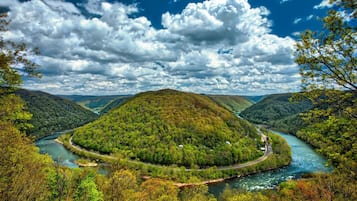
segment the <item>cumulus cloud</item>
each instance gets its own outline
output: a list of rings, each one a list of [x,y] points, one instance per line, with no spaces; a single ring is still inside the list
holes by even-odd
[[[25,79],[25,87],[60,94],[132,94],[142,91],[169,88],[200,93],[261,94],[283,92],[297,90],[299,83],[298,68],[293,62],[292,52],[294,40],[289,37],[282,38],[270,33],[269,11],[265,8],[252,8],[246,0],[213,0],[189,5],[179,14],[164,13],[162,17],[163,29],[156,29],[151,26],[151,22],[146,17],[132,17],[132,14],[140,10],[134,5],[124,5],[120,3],[109,3],[102,0],[90,0],[81,6],[89,13],[94,14],[90,17],[86,16],[71,3],[51,0],[31,0],[11,7],[9,15],[11,22],[8,32],[3,36],[7,39],[25,43],[31,47],[40,47],[41,53],[36,59],[44,75],[41,80]]]
[[[69,3],[61,1],[51,0],[43,1],[43,3],[49,6],[49,8],[58,12],[67,12],[76,14],[80,14],[80,11],[71,3]]]
[[[196,42],[201,44],[222,42],[226,42],[231,45],[239,43],[246,42],[253,35],[262,35],[269,32],[269,21],[263,17],[269,13],[266,8],[251,8],[249,4],[246,0],[239,1],[235,0],[223,0],[221,1],[206,1],[197,4],[191,3],[182,11],[182,13],[173,15],[169,13],[165,13],[162,17],[162,22],[163,26],[173,33],[176,33],[184,36],[192,42]]]

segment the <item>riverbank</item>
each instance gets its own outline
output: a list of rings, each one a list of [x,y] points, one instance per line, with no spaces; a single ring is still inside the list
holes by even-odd
[[[305,174],[321,172],[330,172],[333,170],[325,165],[327,161],[310,146],[298,138],[292,135],[278,132],[273,132],[284,138],[292,148],[292,160],[289,166],[270,171],[266,171],[255,174],[245,176],[238,179],[227,180],[223,182],[219,183],[214,183],[209,186],[210,192],[217,196],[218,196],[226,189],[227,185],[234,189],[242,189],[252,191],[267,189],[273,189],[277,187],[282,182],[289,180],[293,180],[298,179],[305,175]]]
[[[110,163],[118,163],[124,167],[137,170],[144,176],[156,177],[174,181],[178,187],[206,184],[211,184],[245,176],[286,166],[290,163],[291,159],[289,155],[289,146],[285,143],[283,139],[275,140],[271,140],[272,144],[268,143],[267,139],[264,154],[264,155],[253,161],[251,161],[241,164],[237,164],[229,166],[219,167],[211,167],[203,169],[188,169],[183,167],[169,166],[165,166],[145,163],[143,162],[130,160],[86,150],[76,145],[71,141],[71,137],[67,135],[66,137],[61,137],[61,141],[66,148],[77,154],[85,157]],[[195,178],[201,181],[195,183],[188,182],[190,178]],[[272,134],[268,134],[270,138],[275,139],[278,138]],[[285,151],[281,152],[280,150],[283,144],[285,144]],[[277,154],[272,152],[276,149],[277,149]]]
[[[275,134],[284,138],[292,150],[292,159],[291,164],[283,168],[279,167],[274,170],[264,169],[267,171],[260,171],[252,174],[241,176],[236,176],[239,174],[231,175],[235,177],[224,176],[225,180],[221,180],[215,184],[215,182],[209,183],[209,192],[219,197],[228,184],[233,189],[257,190],[262,189],[270,189],[274,188],[282,182],[291,179],[297,179],[307,173],[326,172],[331,172],[332,168],[326,167],[326,161],[322,156],[312,149],[313,148],[296,137],[292,135],[279,132]],[[51,139],[43,139],[36,144],[40,149],[40,152],[49,154],[54,160],[61,159],[58,162],[62,165],[69,167],[79,167],[73,163],[80,157],[77,154],[73,155],[74,151],[69,151],[69,149],[58,143],[54,143],[54,139],[52,136]],[[185,178],[182,182],[176,179],[176,183],[192,183],[206,181],[206,183],[209,179],[199,181],[196,177],[191,175],[191,177],[195,177],[196,179]],[[272,163],[277,160],[274,152],[273,160],[269,159]],[[99,168],[108,175],[108,168],[103,169]],[[149,168],[151,173],[158,174],[158,172],[153,172],[153,168]],[[137,176],[141,177],[148,174],[141,174]],[[212,174],[214,174],[214,168],[211,168]],[[277,148],[273,148],[275,153],[278,149]],[[160,176],[160,178],[169,178],[164,176]],[[92,160],[98,163],[99,160]],[[265,132],[264,128],[260,129]],[[176,169],[180,167],[172,167]],[[133,170],[136,167],[132,167]],[[125,166],[120,166],[126,168]],[[100,165],[102,167],[101,162]]]
[[[246,162],[247,163],[235,164],[227,166],[224,166],[214,167],[218,170],[233,170],[240,169],[258,164],[258,163],[262,162],[267,159],[272,153],[273,155],[273,149],[270,143],[269,142],[268,137],[262,132],[260,128],[258,128],[258,131],[261,136],[262,142],[264,142],[265,143],[264,152],[263,156],[260,157],[255,160]],[[66,148],[70,149],[71,150],[76,150],[78,154],[85,154],[86,157],[90,156],[91,158],[98,159],[116,160],[118,158],[117,157],[88,150],[80,146],[73,143],[72,136],[70,136],[68,141],[68,143],[66,139],[62,140],[58,139],[54,140],[66,146]],[[158,167],[171,168],[173,167],[141,162],[142,161],[127,160],[128,163],[132,163],[146,165],[154,166]],[[195,169],[189,168],[185,168],[185,171],[204,171],[209,169],[213,167],[208,167],[210,168],[201,168]]]
[[[79,159],[74,162],[80,167],[97,167],[98,165],[98,163],[93,162],[81,159]]]
[[[63,146],[63,142],[58,139],[53,140],[57,143],[62,144]]]
[[[198,182],[176,183],[174,183],[174,185],[180,188],[190,187],[202,185],[210,185],[225,182],[232,180],[240,179],[249,176],[259,174],[265,172],[267,172],[277,170],[281,168],[284,168],[290,165],[291,164],[287,164],[287,165],[279,167],[268,169],[262,171],[247,173],[247,174],[231,176],[231,177],[215,179]]]
[[[253,161],[249,161],[245,163],[240,164],[236,164],[228,166],[221,166],[217,167],[217,170],[230,170],[239,169],[255,165],[267,159],[273,152],[273,150],[271,146],[268,142],[269,141],[265,140],[266,144],[265,143],[265,148],[263,156],[259,157],[259,158]],[[117,159],[116,157],[109,155],[102,154],[97,152],[87,150],[73,143],[72,138],[71,136],[68,142],[71,148],[76,150],[79,152],[85,153],[88,155],[90,155],[101,158],[105,158],[109,160],[113,160]],[[164,167],[169,168],[169,166],[167,166],[152,164],[138,161],[128,160],[128,162],[137,164],[140,163],[146,165],[148,165],[160,167]],[[210,168],[193,169],[189,168],[185,168],[185,171],[204,171],[208,169]],[[64,143],[57,139],[55,141],[59,142],[59,143],[63,144]],[[264,139],[268,138],[264,134]]]

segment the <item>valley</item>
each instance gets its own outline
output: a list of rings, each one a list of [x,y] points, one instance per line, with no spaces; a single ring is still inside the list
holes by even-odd
[[[110,175],[113,170],[109,164],[119,164],[123,168],[138,171],[140,178],[158,178],[173,181],[175,186],[182,188],[209,184],[209,192],[218,197],[223,193],[228,185],[233,189],[251,190],[276,188],[280,183],[290,179],[298,179],[307,174],[326,172],[331,172],[333,168],[325,166],[327,162],[322,156],[317,153],[308,145],[295,137],[286,134],[268,131],[263,126],[255,130],[255,126],[244,123],[244,120],[235,117],[240,123],[237,125],[244,125],[250,129],[242,132],[246,133],[248,131],[252,132],[253,139],[261,140],[262,136],[268,134],[270,143],[274,146],[270,147],[269,143],[265,144],[264,154],[254,159],[244,162],[239,162],[236,164],[204,166],[193,165],[185,166],[166,164],[157,164],[132,157],[125,157],[127,152],[117,153],[100,152],[96,150],[86,148],[73,143],[73,135],[84,127],[80,127],[70,131],[65,131],[43,138],[35,143],[40,148],[40,152],[49,154],[53,159],[65,167],[74,168],[78,167],[76,160],[81,160],[86,157],[86,161],[95,161],[100,164],[107,164],[99,166],[98,173],[101,174]],[[228,108],[223,106],[222,102],[210,102],[210,98],[193,94],[187,94],[172,90],[165,89],[159,91],[149,92],[137,95],[138,99],[134,96],[93,122],[86,125],[92,125],[96,121],[101,122],[100,118],[107,118],[114,114],[118,117],[118,113],[125,113],[115,111],[129,104],[131,108],[136,106],[130,105],[132,101],[143,108],[145,105],[145,101],[150,100],[150,105],[155,101],[158,103],[166,103],[170,100],[180,100],[176,103],[171,102],[170,111],[176,111],[175,114],[181,115],[172,105],[178,104],[182,107],[191,104],[191,102],[184,102],[185,99],[196,100],[192,102],[208,110],[211,108],[221,108],[221,115],[228,111]],[[279,142],[278,138],[286,140],[291,150],[292,156],[290,160],[290,150],[280,148],[275,143]],[[246,109],[243,113],[260,104],[266,105],[264,99],[259,102]],[[53,140],[59,137],[61,145]],[[283,101],[289,101],[282,93]],[[196,106],[189,106],[192,112]],[[226,114],[235,112],[235,110],[231,110]],[[153,108],[161,108],[158,104]],[[288,110],[294,115],[294,110]],[[220,112],[214,112],[216,116]],[[261,143],[257,148],[261,149]],[[145,113],[139,112],[140,116]],[[133,113],[128,116],[137,115]],[[115,123],[113,119],[109,122]],[[155,99],[156,95],[160,99]],[[263,109],[265,112],[270,110]],[[146,112],[151,110],[142,110]],[[146,122],[141,119],[140,122]],[[234,140],[229,139],[231,143]],[[287,160],[281,160],[286,157]],[[152,112],[149,114],[156,114]],[[206,115],[210,113],[205,112]]]
[[[231,186],[231,188],[236,188],[249,190],[266,189],[270,189],[275,187],[280,183],[289,179],[298,179],[304,174],[318,172],[330,172],[331,168],[325,166],[326,161],[322,156],[317,153],[307,144],[293,136],[287,134],[277,133],[286,139],[292,150],[292,160],[290,165],[281,169],[255,174],[250,176],[227,180],[228,181],[220,180],[218,183],[209,185],[210,192],[217,196],[222,193],[227,184]],[[54,134],[52,138],[43,138],[36,143],[39,148],[41,153],[48,153],[53,159],[57,161],[62,165],[72,168],[77,166],[74,161],[81,157],[77,155],[75,155],[61,144],[57,143],[52,140],[62,135]],[[107,174],[109,172],[101,170]]]
[[[357,201],[357,4],[350,0],[318,0],[308,1],[286,0],[174,0],[158,2],[139,0],[0,0],[0,201],[288,201]]]
[[[282,147],[274,151],[278,152],[274,154],[272,147],[284,141],[269,134],[270,141],[260,129],[255,129],[254,126],[234,116],[227,110],[213,102],[205,96],[165,89],[158,91],[139,94],[94,122],[86,125],[93,126],[97,122],[106,122],[109,120],[101,120],[107,118],[111,118],[111,124],[103,125],[100,130],[104,133],[108,133],[104,126],[108,126],[115,129],[115,119],[112,117],[119,117],[117,121],[128,116],[120,117],[120,114],[126,114],[122,110],[128,108],[134,108],[138,105],[152,115],[155,115],[150,107],[162,113],[167,120],[175,121],[179,120],[183,121],[172,124],[168,124],[168,127],[184,125],[183,129],[193,129],[198,134],[192,133],[190,137],[180,138],[185,139],[190,139],[190,141],[172,142],[158,141],[156,147],[151,145],[149,149],[142,147],[139,150],[150,150],[154,154],[162,154],[155,157],[161,160],[166,155],[172,153],[169,151],[158,152],[156,149],[164,146],[160,143],[169,144],[176,143],[176,152],[183,158],[178,158],[177,161],[173,160],[173,164],[169,164],[165,162],[161,164],[157,161],[146,161],[128,154],[127,153],[135,154],[126,150],[116,149],[122,151],[111,153],[105,152],[91,148],[78,144],[73,140],[77,133],[81,133],[84,129],[87,133],[91,128],[81,127],[77,128],[70,132],[72,136],[66,135],[60,136],[60,141],[70,150],[82,156],[88,157],[94,160],[99,160],[112,163],[118,161],[129,168],[133,169],[142,169],[143,175],[147,175],[164,178],[181,182],[185,182],[187,178],[194,176],[198,178],[202,181],[207,181],[235,177],[266,170],[288,165],[290,162],[289,150],[281,151]],[[218,163],[222,158],[224,152],[235,154],[233,150],[242,149],[242,145],[249,145],[252,150],[259,154],[253,158],[233,161],[233,163]],[[195,156],[199,152],[201,158],[212,158],[218,164],[210,163],[199,163],[178,163],[188,157],[185,154],[190,154],[194,161],[199,155]],[[195,124],[195,122],[214,122],[206,118],[210,116],[210,112],[213,112],[216,124],[218,121],[216,114],[230,123],[209,127],[199,124]],[[215,139],[214,134],[222,132],[213,128],[224,128],[228,134],[227,136],[220,140],[206,144],[208,139],[210,140]],[[136,113],[128,114],[131,118],[136,119],[146,128],[145,124],[159,126],[160,124],[152,124],[134,115],[145,115],[145,113],[134,110]],[[150,135],[169,135],[176,132],[173,127],[166,131],[158,131],[159,133]],[[210,147],[212,156],[201,156],[205,153],[207,145]],[[190,151],[186,150],[184,146],[198,147],[197,152],[192,149]],[[203,141],[199,141],[199,136],[210,135]],[[244,154],[236,155],[241,157],[247,154],[248,147],[243,149]],[[166,116],[173,111],[181,119],[174,116]],[[110,138],[106,137],[106,143],[113,143]],[[219,160],[215,159],[213,154],[218,154]],[[98,133],[95,138],[100,140],[100,136]],[[149,134],[144,130],[135,132],[144,132],[144,134]],[[248,144],[253,142],[257,144],[253,146]],[[221,149],[226,146],[227,152]],[[151,103],[145,106],[147,100]],[[236,137],[242,137],[246,139],[242,140]],[[187,122],[186,117],[192,118]],[[190,131],[182,132],[187,135]],[[236,134],[229,134],[233,130]],[[195,140],[197,144],[190,144]],[[156,103],[165,105],[152,105]],[[120,135],[122,139],[125,132]],[[178,137],[169,137],[180,139],[179,134]],[[140,128],[137,125],[132,128]],[[253,141],[248,140],[251,136]],[[89,141],[95,142],[93,138]],[[166,127],[164,124],[159,127]],[[171,110],[166,111],[166,107]],[[195,130],[194,126],[199,126]],[[145,138],[145,136],[135,138]],[[245,133],[241,136],[239,133]],[[210,171],[215,174],[209,174]],[[128,134],[132,135],[129,130]],[[168,149],[172,150],[173,146]],[[196,107],[204,109],[196,109]],[[126,123],[131,122],[127,120]],[[178,176],[180,174],[185,176]]]

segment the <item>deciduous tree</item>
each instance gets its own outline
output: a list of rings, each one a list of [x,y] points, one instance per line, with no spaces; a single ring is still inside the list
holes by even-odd
[[[114,172],[114,173],[105,184],[105,188],[104,192],[106,200],[119,201],[125,201],[136,200],[137,193],[138,187],[136,177],[131,171],[127,170],[121,170]]]
[[[357,68],[356,47],[357,43],[356,24],[356,15],[357,5],[355,1],[347,0],[330,0],[330,3],[334,4],[334,9],[330,10],[327,16],[323,18],[324,27],[323,31],[315,32],[308,30],[301,35],[301,39],[296,45],[296,62],[301,66],[300,71],[302,78],[302,85],[303,89],[309,91],[317,89],[324,89],[338,86],[341,88],[350,90],[356,93],[357,89]]]
[[[150,201],[178,201],[178,191],[177,187],[174,186],[172,182],[162,180],[158,179],[149,179],[141,184],[141,200]]]
[[[32,76],[36,76],[40,75],[36,71],[36,65],[26,58],[28,52],[23,44],[18,44],[4,40],[1,36],[6,29],[8,22],[5,15],[0,15],[0,107],[0,192],[0,200],[47,200],[51,197],[49,180],[48,175],[52,171],[51,160],[48,156],[40,155],[37,148],[33,145],[31,140],[26,137],[22,131],[28,127],[26,121],[32,116],[26,112],[24,104],[20,98],[13,94],[15,88],[21,84],[21,73],[25,73]]]
[[[333,6],[327,16],[323,18],[323,22],[324,26],[322,31],[318,32],[307,31],[301,35],[301,40],[296,43],[296,61],[300,66],[300,73],[302,77],[302,83],[303,95],[311,100],[314,105],[313,109],[303,115],[303,119],[311,125],[304,129],[297,133],[297,135],[312,144],[332,162],[336,169],[332,177],[343,178],[350,180],[343,189],[348,189],[357,179],[357,161],[356,159],[357,149],[356,145],[357,141],[357,91],[357,24],[356,20],[357,14],[357,5],[356,1],[348,0],[329,0]],[[335,186],[334,188],[338,188],[342,185],[334,182],[338,180],[331,180]],[[335,194],[336,198],[343,195],[343,190]],[[318,185],[322,185],[327,179],[321,179]],[[300,189],[305,190],[302,184]]]

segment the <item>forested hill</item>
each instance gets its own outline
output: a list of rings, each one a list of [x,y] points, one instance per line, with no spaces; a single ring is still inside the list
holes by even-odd
[[[258,147],[262,146],[259,135],[254,127],[246,121],[238,118],[232,113],[219,105],[206,96],[190,93],[186,93],[167,89],[158,91],[141,93],[133,97],[120,106],[112,110],[95,121],[75,130],[73,137],[74,142],[86,148],[106,153],[118,152],[125,156],[147,162],[159,164],[176,164],[190,167],[196,165],[200,166],[223,165],[238,163],[254,159],[263,154]]]
[[[129,99],[133,96],[130,95],[122,95],[124,96],[120,96],[113,100],[107,104],[105,106],[100,112],[100,114],[104,114],[117,107],[118,107],[123,104]]]
[[[68,99],[75,102],[80,105],[93,111],[96,113],[104,113],[113,108],[113,106],[117,106],[119,105],[131,96],[132,95],[119,95],[99,96],[92,96],[72,95],[57,95],[63,98]]]
[[[231,95],[208,95],[208,96],[220,105],[231,111],[235,113],[238,113],[249,107],[253,105],[253,101],[249,100],[246,98],[241,96]]]
[[[240,116],[250,121],[255,123],[268,125],[276,129],[286,132],[292,133],[296,133],[296,131],[304,126],[303,120],[299,117],[299,113],[309,110],[312,106],[311,102],[305,101],[294,103],[290,102],[289,99],[293,94],[289,93],[284,94],[278,94],[270,95],[266,97],[257,103],[250,107],[240,113]]]
[[[29,111],[33,116],[30,122],[34,127],[34,128],[28,131],[29,135],[33,135],[37,138],[50,134],[53,132],[65,130],[70,129],[77,127],[94,120],[98,115],[84,108],[69,100],[65,99],[46,93],[38,91],[32,91],[21,89],[16,92],[25,101]]]

